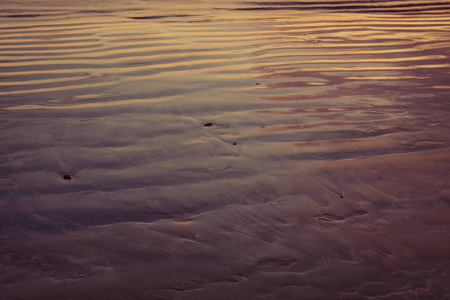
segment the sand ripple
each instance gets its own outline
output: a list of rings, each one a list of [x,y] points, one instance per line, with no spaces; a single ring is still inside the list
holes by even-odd
[[[444,299],[450,296],[449,207],[450,203],[448,129],[450,56],[450,3],[443,1],[352,1],[196,2],[161,5],[162,1],[111,2],[108,8],[80,1],[78,6],[62,0],[45,9],[32,1],[27,9],[11,0],[0,10],[0,299]]]

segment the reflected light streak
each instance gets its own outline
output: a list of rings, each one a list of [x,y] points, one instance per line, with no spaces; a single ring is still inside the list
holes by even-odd
[[[79,109],[92,108],[107,107],[128,105],[145,104],[167,101],[176,97],[172,96],[170,97],[161,98],[155,99],[143,99],[121,100],[114,101],[96,102],[86,103],[70,105],[61,105],[57,106],[45,105],[22,105],[7,107],[1,109],[10,111],[33,110],[64,110]]]

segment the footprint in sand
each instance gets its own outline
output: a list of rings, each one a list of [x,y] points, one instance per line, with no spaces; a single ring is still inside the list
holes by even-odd
[[[345,219],[351,218],[357,216],[367,215],[368,213],[367,211],[359,210],[360,211],[355,211],[347,215],[343,216],[331,214],[324,214],[316,215],[313,217],[321,221],[333,222],[337,222],[347,220]]]

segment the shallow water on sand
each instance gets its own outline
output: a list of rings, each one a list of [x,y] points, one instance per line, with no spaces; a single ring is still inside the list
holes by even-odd
[[[6,2],[0,11],[0,299],[444,299],[450,297],[450,223],[449,146],[450,3],[444,2],[408,1],[210,2],[82,2]]]

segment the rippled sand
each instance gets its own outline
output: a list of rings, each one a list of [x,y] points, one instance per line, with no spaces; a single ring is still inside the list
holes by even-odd
[[[237,299],[450,299],[450,156],[449,147],[450,3],[437,1],[393,1],[223,2],[125,2],[24,2],[7,0],[0,9],[0,299]]]

